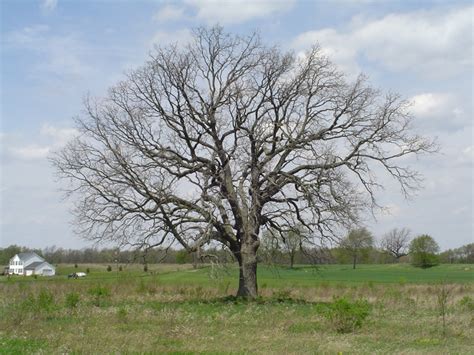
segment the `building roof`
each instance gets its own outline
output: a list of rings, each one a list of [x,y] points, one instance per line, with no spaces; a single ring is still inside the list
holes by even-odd
[[[24,268],[26,270],[35,270],[36,268],[37,267],[42,264],[46,262],[43,261],[38,261],[40,262],[34,262]]]
[[[25,252],[17,254],[19,258],[23,261],[26,261],[34,257],[40,258],[40,259],[44,261],[44,259],[35,253],[33,252]]]
[[[38,268],[40,266],[44,265],[49,267],[53,269],[55,269],[55,267],[49,263],[45,261],[40,261],[38,262],[34,262],[24,268],[26,270],[34,270]]]

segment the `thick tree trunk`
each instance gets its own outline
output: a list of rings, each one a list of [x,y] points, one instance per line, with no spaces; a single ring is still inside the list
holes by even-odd
[[[353,256],[353,269],[356,269],[356,262],[357,256],[355,253]]]
[[[256,248],[248,246],[241,246],[240,254],[236,255],[237,259],[239,263],[239,287],[237,293],[238,297],[252,298],[256,298],[258,296],[257,275],[257,261]]]

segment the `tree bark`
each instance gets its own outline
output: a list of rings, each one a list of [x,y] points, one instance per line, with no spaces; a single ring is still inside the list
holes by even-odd
[[[239,265],[239,287],[237,293],[237,297],[254,298],[258,297],[257,274],[257,259],[256,248],[251,246],[242,246],[239,253],[235,255],[238,261]]]
[[[356,269],[356,262],[357,256],[355,253],[353,256],[353,269]]]

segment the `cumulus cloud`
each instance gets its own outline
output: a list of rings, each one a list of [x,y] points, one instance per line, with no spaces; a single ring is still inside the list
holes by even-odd
[[[197,13],[196,15],[197,19],[208,23],[235,24],[287,11],[294,5],[295,0],[240,0],[226,1],[214,0],[185,0],[186,4],[196,9]]]
[[[411,109],[412,114],[417,118],[416,123],[417,125],[425,130],[444,131],[454,131],[470,125],[470,115],[465,109],[465,105],[456,95],[447,93],[423,93],[413,96],[410,100],[412,104]]]
[[[440,77],[463,73],[467,69],[472,67],[472,19],[474,7],[470,6],[447,11],[442,8],[430,11],[418,11],[409,13],[389,14],[380,19],[370,20],[362,17],[354,18],[350,25],[345,29],[326,28],[302,33],[294,39],[293,46],[297,49],[304,49],[317,42],[322,46],[325,53],[346,70],[359,71],[359,64],[361,59],[372,62],[394,72],[407,71],[425,76]]]

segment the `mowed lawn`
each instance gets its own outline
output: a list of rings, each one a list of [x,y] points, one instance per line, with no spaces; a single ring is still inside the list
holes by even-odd
[[[194,270],[191,265],[150,265],[146,274],[140,265],[123,266],[120,272],[115,264],[111,272],[106,271],[107,265],[59,265],[57,277],[35,279],[30,277],[0,278],[0,354],[61,353],[326,353],[347,353],[472,354],[474,334],[474,265],[444,265],[424,270],[405,265],[358,265],[356,271],[349,265],[332,265],[315,267],[299,266],[295,268],[260,266],[258,278],[261,297],[256,301],[247,302],[230,297],[235,291],[237,274],[236,266],[206,266]],[[362,300],[368,303],[370,312],[359,328],[347,333],[339,333],[335,324],[338,320],[327,316],[330,306],[340,297],[352,302]],[[67,273],[88,269],[91,273],[83,279],[67,279]],[[447,291],[445,321],[443,326],[439,302],[442,293]]]

